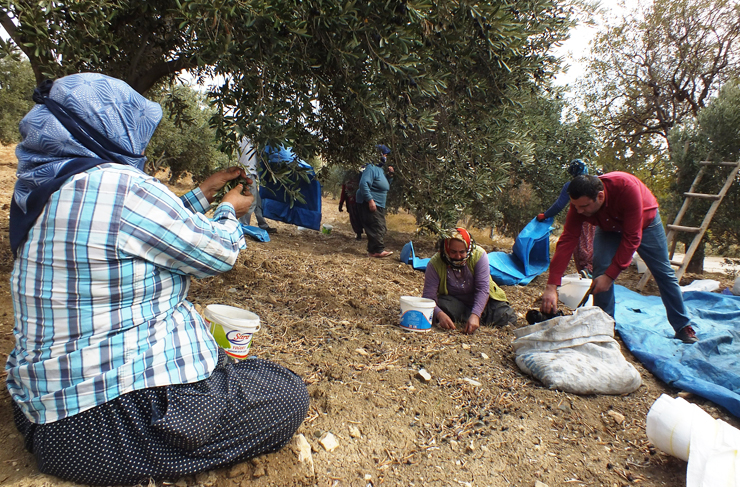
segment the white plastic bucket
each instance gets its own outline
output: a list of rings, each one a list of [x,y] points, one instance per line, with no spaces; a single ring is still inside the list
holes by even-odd
[[[400,296],[400,326],[406,330],[415,331],[427,331],[431,329],[433,314],[436,304],[434,300],[430,299],[412,296]]]
[[[581,301],[591,285],[592,281],[591,279],[585,279],[579,278],[576,274],[576,277],[564,276],[561,281],[561,286],[558,290],[559,299],[569,308],[575,309]],[[584,306],[593,306],[593,297],[590,296]]]
[[[252,344],[253,334],[260,330],[260,319],[255,313],[239,308],[227,305],[211,304],[206,307],[203,314],[210,327],[210,331],[217,343],[229,356],[241,360],[246,359]]]
[[[333,230],[333,226],[328,224],[322,224],[322,228],[321,232],[324,234],[331,234],[332,230]]]

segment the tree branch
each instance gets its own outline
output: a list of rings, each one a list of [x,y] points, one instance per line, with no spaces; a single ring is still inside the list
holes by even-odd
[[[142,75],[132,79],[126,80],[130,86],[138,92],[143,94],[156,84],[156,82],[165,77],[179,72],[186,69],[191,69],[197,67],[197,64],[191,59],[179,58],[174,60],[161,63],[152,67],[152,68]]]

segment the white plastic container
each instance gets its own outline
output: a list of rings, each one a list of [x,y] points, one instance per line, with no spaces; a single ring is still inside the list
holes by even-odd
[[[672,398],[664,394],[657,399],[648,412],[646,423],[646,433],[649,440],[659,449],[676,457],[688,462],[686,474],[686,487],[719,487],[740,485],[740,460],[737,453],[740,448],[740,431],[720,419],[715,419],[698,406],[690,403],[681,398]]]
[[[328,224],[322,224],[322,228],[321,231],[322,233],[327,235],[331,234],[332,230],[333,230],[333,226]]]
[[[732,291],[733,294],[737,296],[740,296],[740,276],[739,276],[735,279]]]
[[[569,308],[575,309],[581,301],[591,285],[592,281],[593,280],[581,278],[577,275],[565,275],[561,281],[561,286],[558,290],[559,299]],[[584,306],[593,306],[593,296],[590,296]]]
[[[646,272],[647,270],[647,266],[642,258],[635,252],[632,259],[636,266],[637,270],[637,272],[641,274]]]
[[[220,347],[230,356],[239,360],[247,359],[253,340],[253,335],[261,329],[260,319],[255,313],[239,308],[227,305],[211,304],[206,307],[203,313],[205,319],[209,324],[211,333]]]
[[[404,329],[412,331],[424,332],[431,329],[433,315],[436,304],[434,300],[430,299],[412,296],[400,296],[400,326]]]

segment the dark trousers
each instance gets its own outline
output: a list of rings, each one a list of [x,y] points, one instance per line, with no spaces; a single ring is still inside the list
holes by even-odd
[[[360,214],[362,218],[362,225],[368,238],[367,249],[369,253],[379,253],[385,250],[384,237],[387,231],[385,218],[386,212],[385,208],[375,206],[377,211],[371,212],[367,202],[358,204],[360,210]]]
[[[358,237],[362,235],[363,229],[359,207],[359,205],[354,202],[346,201],[346,207],[348,215],[349,215],[350,223],[354,232]]]
[[[507,302],[499,301],[489,298],[487,303],[480,318],[480,324],[490,326],[504,326],[510,323],[515,324],[517,320],[517,315]],[[437,305],[443,311],[456,323],[463,323],[467,322],[472,310],[458,299],[449,295],[441,295],[437,297]]]
[[[18,429],[24,436],[26,448],[36,457],[40,471],[78,484],[111,485],[146,483],[150,478],[156,480],[174,480],[183,476],[232,465],[261,454],[278,450],[289,441],[304,419],[309,407],[309,398],[306,387],[301,378],[282,366],[261,359],[248,359],[233,365],[220,349],[219,363],[210,377],[196,383],[158,387],[130,392],[101,405],[55,422],[44,424],[32,424],[14,402],[14,418]]]

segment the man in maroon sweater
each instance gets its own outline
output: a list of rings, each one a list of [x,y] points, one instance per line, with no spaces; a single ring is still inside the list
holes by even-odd
[[[559,239],[551,262],[548,283],[542,297],[541,312],[550,313],[556,312],[558,299],[557,289],[574,250],[578,243],[583,222],[587,222],[598,227],[594,239],[593,283],[594,303],[610,315],[614,316],[615,303],[613,283],[622,270],[628,267],[635,251],[640,255],[655,278],[669,321],[675,332],[675,337],[686,343],[694,343],[698,341],[689,319],[678,282],[669,260],[665,233],[660,219],[657,200],[648,188],[635,176],[621,172],[612,172],[599,177],[585,175],[574,178],[568,189],[571,202],[563,232]]]

